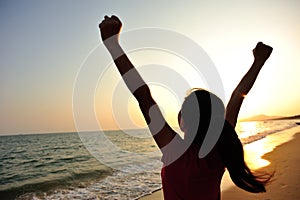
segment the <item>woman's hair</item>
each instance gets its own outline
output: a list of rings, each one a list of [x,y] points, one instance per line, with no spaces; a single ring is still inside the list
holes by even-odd
[[[220,137],[216,144],[219,153],[222,160],[229,172],[232,181],[239,187],[247,191],[254,193],[265,192],[265,186],[272,176],[264,173],[259,175],[254,175],[245,162],[243,147],[233,127],[225,120],[224,123]],[[180,113],[184,123],[184,125],[189,130],[185,137],[192,140],[192,143],[200,147],[206,135],[211,121],[218,117],[224,118],[225,110],[224,105],[221,99],[215,95],[203,89],[193,89],[189,95],[186,98],[182,106]],[[197,134],[189,134],[194,132]]]

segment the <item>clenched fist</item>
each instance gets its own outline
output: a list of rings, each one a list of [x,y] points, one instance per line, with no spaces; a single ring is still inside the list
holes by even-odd
[[[107,39],[118,42],[118,37],[121,30],[122,24],[122,23],[119,19],[119,18],[113,15],[111,17],[105,16],[103,21],[99,24],[100,31],[101,33],[101,37],[105,45],[107,41],[106,41]]]
[[[261,42],[259,42],[253,50],[253,53],[255,60],[259,61],[264,62],[268,59],[272,52],[273,48],[269,46],[264,44]]]

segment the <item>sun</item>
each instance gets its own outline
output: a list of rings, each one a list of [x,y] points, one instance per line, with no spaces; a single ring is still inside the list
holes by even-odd
[[[155,84],[151,84],[149,85],[153,99],[156,101],[164,117],[170,126],[174,127],[178,127],[177,116],[181,106],[180,100],[176,94],[169,88],[163,85]],[[129,116],[132,123],[133,124],[138,128],[147,128],[147,124],[146,124],[137,102],[133,96],[131,96],[128,101],[128,116]]]

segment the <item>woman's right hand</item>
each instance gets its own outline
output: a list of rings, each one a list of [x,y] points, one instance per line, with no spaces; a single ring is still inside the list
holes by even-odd
[[[108,41],[107,39],[110,39],[108,40],[114,42],[118,42],[118,40],[122,25],[122,23],[119,19],[119,18],[113,15],[111,17],[105,16],[103,21],[99,24],[100,31],[102,40],[104,40],[103,41],[105,45]]]
[[[272,52],[273,48],[267,45],[266,45],[261,42],[259,42],[253,50],[253,54],[256,61],[264,62],[268,59]]]

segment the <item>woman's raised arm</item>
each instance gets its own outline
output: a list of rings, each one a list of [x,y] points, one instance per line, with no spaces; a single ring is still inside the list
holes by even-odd
[[[174,137],[176,134],[170,126],[166,122],[154,99],[152,98],[150,90],[148,86],[144,81],[123,50],[120,45],[119,40],[119,36],[122,24],[118,17],[114,16],[109,17],[105,16],[103,21],[99,25],[100,30],[102,39],[105,45],[112,57],[117,68],[131,93],[132,93],[137,100],[144,117],[155,140],[160,149],[161,148],[168,144]]]
[[[249,70],[242,79],[233,92],[226,109],[225,119],[234,127],[236,126],[239,111],[245,96],[246,96],[252,87],[262,67],[267,59],[268,59],[272,52],[272,47],[266,45],[261,42],[259,42],[253,50],[254,60],[253,64]]]

